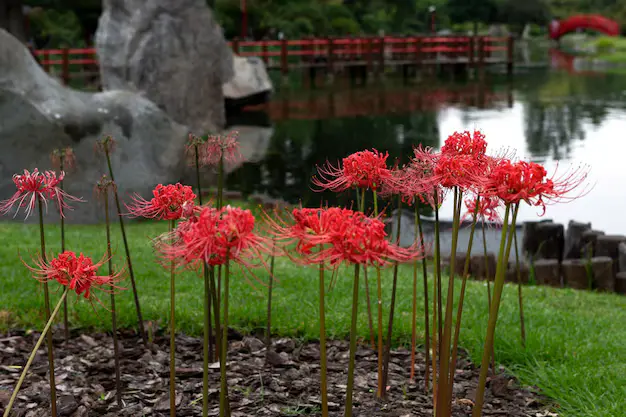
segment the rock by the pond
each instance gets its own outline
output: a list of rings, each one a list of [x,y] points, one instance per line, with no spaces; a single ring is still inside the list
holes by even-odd
[[[233,54],[233,59],[234,75],[231,80],[225,83],[223,87],[223,92],[227,109],[237,109],[244,106],[260,104],[268,101],[273,89],[273,87],[264,63],[259,57],[241,57]]]
[[[626,272],[620,272],[616,275],[615,286],[615,292],[621,294],[626,295]]]
[[[585,256],[583,252],[582,236],[584,232],[591,230],[591,223],[582,223],[573,221],[569,221],[565,238],[564,259],[577,259]]]
[[[535,238],[535,231],[537,226],[543,223],[552,222],[552,220],[546,219],[538,221],[525,221],[522,226],[523,234],[521,250],[527,258],[531,258],[535,257],[539,248],[539,242]]]
[[[583,256],[587,258],[595,256],[597,238],[600,236],[605,234],[604,232],[596,230],[589,230],[582,233],[581,237],[581,241],[583,248],[583,252],[584,252]]]
[[[414,210],[402,209],[401,221],[400,246],[407,247],[413,245],[416,239],[415,232],[415,221]],[[497,253],[500,245],[501,229],[495,223],[485,223],[485,241],[488,253]],[[447,220],[440,219],[440,245],[442,257],[448,256],[451,252],[452,240],[452,222]],[[431,254],[434,249],[434,218],[421,216],[424,238],[425,243],[427,247],[427,253]],[[466,222],[461,224],[458,235],[457,252],[466,252],[468,247],[471,227],[471,222]],[[476,226],[472,247],[470,255],[479,255],[484,253],[483,241],[481,228],[483,224],[479,223]],[[392,240],[396,240],[396,227],[398,216],[398,211],[396,208],[385,221],[386,225],[386,230]],[[520,226],[515,229],[518,236],[518,242],[522,240],[522,228]]]
[[[225,114],[223,92],[223,84],[233,77],[233,58],[222,31],[204,0],[108,0],[103,3],[103,8],[95,38],[95,42],[100,64],[101,82],[104,90],[117,89],[139,91],[154,102],[176,121],[189,127],[194,133],[219,132],[225,125]]]
[[[613,271],[614,275],[618,272],[619,252],[619,247],[621,243],[626,243],[626,236],[620,235],[602,235],[598,237],[596,243],[596,251],[595,256],[606,256],[610,257],[613,261]]]
[[[626,243],[623,242],[619,244],[618,251],[618,263],[619,271],[622,272],[626,272]]]
[[[4,151],[0,154],[0,199],[6,199],[16,191],[11,178],[13,174],[36,168],[42,170],[51,168],[50,152],[58,147],[72,146],[76,155],[77,169],[66,176],[65,187],[70,194],[92,200],[94,187],[101,175],[107,172],[105,159],[94,151],[96,140],[111,134],[117,141],[117,148],[112,155],[112,163],[122,198],[135,191],[147,197],[157,183],[175,181],[184,173],[184,146],[188,133],[187,128],[175,122],[153,103],[135,93],[120,91],[97,93],[78,92],[65,87],[45,73],[36,62],[26,47],[5,31],[0,28],[0,121],[0,142]],[[66,212],[68,221],[89,223],[103,220],[102,205],[92,204],[75,204],[75,210]],[[58,216],[52,208],[48,217],[57,221]]]
[[[616,273],[614,271],[612,258],[607,256],[599,256],[591,259],[591,265],[593,280],[593,287],[602,291],[614,292],[615,288],[615,277]]]
[[[534,267],[535,279],[538,285],[547,285],[557,287],[561,287],[561,281],[560,264],[558,259],[540,259],[534,262]]]
[[[560,262],[563,258],[564,240],[564,225],[550,222],[538,223],[534,231],[534,237],[530,237],[536,242],[538,242],[537,246],[536,259],[558,259]]]
[[[587,265],[587,261],[578,259],[567,259],[562,262],[562,266],[563,280],[566,287],[583,290],[590,289],[592,281],[591,272]]]

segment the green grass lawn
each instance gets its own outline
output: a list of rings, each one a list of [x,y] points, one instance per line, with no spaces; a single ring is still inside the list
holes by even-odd
[[[598,417],[623,416],[626,409],[626,297],[530,286],[525,288],[528,339],[526,350],[520,344],[516,287],[506,285],[496,339],[496,360],[503,364],[525,384],[534,385],[553,400],[563,416]],[[18,249],[26,261],[39,250],[38,226],[15,223],[0,223],[3,244],[0,248],[0,331],[10,327],[38,328],[43,325],[42,292],[18,258]],[[317,270],[293,266],[284,258],[276,262],[277,283],[273,305],[273,331],[278,335],[315,339],[318,335],[317,315]],[[166,223],[136,223],[127,227],[145,320],[159,320],[162,326],[167,326],[169,283],[168,273],[156,263],[149,239],[166,230]],[[254,290],[237,268],[233,268],[230,323],[241,330],[250,331],[264,327],[266,310],[266,288],[256,283]],[[483,282],[469,282],[461,341],[475,362],[479,362],[487,320],[486,287]],[[202,332],[202,280],[192,273],[184,273],[177,280],[177,324],[182,332],[198,335]],[[327,326],[331,338],[348,338],[351,298],[351,269],[344,268],[339,273],[337,285],[327,296]],[[105,250],[103,226],[69,226],[67,233],[67,247],[99,259]],[[395,333],[398,341],[405,344],[410,340],[412,267],[401,267]],[[111,325],[108,311],[82,301],[70,303],[71,321],[74,326],[108,329]],[[119,322],[122,327],[136,325],[131,291],[118,295]],[[61,244],[57,226],[49,225],[46,234],[49,251],[58,251]],[[118,228],[115,224],[115,247],[117,264],[122,264],[123,248]],[[362,336],[368,335],[365,303],[361,303],[359,329]],[[384,271],[385,298],[389,299],[392,271]],[[257,278],[266,279],[267,273],[258,271]],[[420,334],[423,323],[418,319]],[[420,294],[420,307],[424,301]],[[360,297],[364,302],[364,290]]]

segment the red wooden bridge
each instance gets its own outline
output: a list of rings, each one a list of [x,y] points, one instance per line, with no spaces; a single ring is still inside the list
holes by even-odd
[[[382,72],[385,67],[410,66],[462,65],[473,68],[482,68],[489,65],[506,65],[508,72],[513,72],[513,37],[424,36],[388,37],[385,37],[312,39],[245,41],[236,39],[229,43],[235,53],[241,56],[255,56],[261,58],[270,70],[279,70],[285,75],[295,69],[320,68],[335,73],[352,66],[362,66],[373,72]],[[98,79],[98,63],[95,48],[37,50],[33,53],[46,71],[57,73],[66,84],[78,78]]]
[[[580,29],[591,29],[605,34],[609,36],[619,36],[620,32],[619,22],[600,15],[575,15],[560,21],[556,20],[551,23],[550,28],[550,37],[555,40],[559,40],[562,36]]]

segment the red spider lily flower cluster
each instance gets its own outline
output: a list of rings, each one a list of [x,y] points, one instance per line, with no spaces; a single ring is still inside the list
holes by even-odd
[[[52,151],[51,156],[51,162],[55,168],[60,169],[63,164],[64,171],[68,171],[76,167],[76,162],[75,155],[71,147],[65,147],[67,148],[56,149]]]
[[[403,202],[411,205],[418,199],[423,203],[435,208],[435,191],[437,191],[437,201],[440,205],[445,196],[444,193],[445,189],[435,182],[433,178],[433,174],[436,164],[437,156],[430,147],[424,148],[420,146],[414,148],[414,156],[409,162],[400,169],[393,170],[391,180],[385,183],[381,195],[386,196],[397,195],[401,195]]]
[[[55,281],[87,299],[97,299],[92,291],[95,287],[106,292],[110,292],[116,289],[121,289],[115,285],[120,281],[122,271],[110,276],[105,276],[97,275],[97,271],[104,263],[108,261],[106,257],[95,264],[91,258],[86,256],[81,253],[77,256],[73,251],[65,251],[53,259],[47,262],[40,258],[35,261],[36,267],[25,264],[34,274],[34,278],[42,282],[48,282]]]
[[[381,153],[376,150],[371,151],[365,150],[350,155],[342,160],[342,164],[336,167],[329,163],[322,167],[318,167],[320,178],[313,177],[313,184],[321,188],[337,192],[346,190],[355,187],[365,189],[379,190],[386,182],[392,179],[392,174],[386,163],[388,157],[388,153]]]
[[[194,209],[194,201],[196,197],[191,187],[177,183],[164,186],[160,183],[153,191],[153,198],[150,200],[146,200],[135,194],[131,205],[126,205],[130,215],[134,217],[141,217],[162,220],[176,220],[190,216]]]
[[[290,226],[274,223],[274,227],[277,238],[287,244],[296,243],[296,250],[302,257],[299,263],[312,264],[327,263],[337,266],[342,263],[368,265],[385,266],[392,262],[406,262],[420,257],[422,252],[413,247],[408,249],[402,248],[389,242],[384,224],[380,219],[369,217],[360,212],[356,212],[352,210],[332,207],[323,209],[296,209],[291,213],[294,223]],[[319,247],[320,251],[312,252],[314,247]]]
[[[458,187],[462,189],[468,189],[479,187],[483,179],[487,161],[486,152],[487,144],[482,133],[475,131],[473,135],[466,131],[464,132],[455,132],[446,139],[445,143],[435,161],[432,178],[435,183],[447,188]]]
[[[67,201],[82,202],[85,200],[70,195],[59,188],[59,184],[63,179],[65,174],[61,172],[58,177],[54,171],[39,172],[37,168],[31,172],[25,169],[22,175],[15,174],[12,179],[16,186],[17,190],[11,198],[0,202],[0,213],[5,215],[17,206],[15,217],[19,212],[19,208],[25,208],[25,218],[29,217],[34,209],[39,198],[47,206],[48,200],[54,201],[59,209],[61,216],[64,216],[64,210],[71,209]]]
[[[496,197],[492,196],[488,197],[480,197],[478,204],[478,211],[476,212],[476,206],[477,198],[470,198],[465,200],[465,204],[467,211],[463,217],[463,220],[467,218],[472,218],[476,214],[477,218],[483,219],[485,221],[500,223],[502,221],[498,210],[502,205],[502,201]]]
[[[157,244],[157,248],[165,261],[196,268],[205,263],[209,265],[222,265],[231,261],[247,266],[253,266],[253,260],[261,260],[262,253],[271,253],[270,241],[254,232],[255,220],[251,212],[240,208],[227,206],[219,210],[208,206],[200,209],[198,215],[191,216],[188,220],[181,222],[171,234],[162,237]]]
[[[201,149],[201,164],[208,166],[216,166],[222,159],[224,162],[233,163],[242,159],[242,156],[240,152],[240,144],[238,141],[238,132],[231,132],[227,135],[221,135],[209,136]]]
[[[523,161],[513,162],[505,159],[500,161],[491,173],[485,186],[485,196],[490,197],[494,196],[499,198],[507,204],[516,204],[523,201],[532,206],[542,207],[544,214],[546,202],[555,202],[580,197],[565,197],[586,180],[587,174],[586,169],[577,169],[560,178],[547,177],[547,172],[543,166],[536,163]]]

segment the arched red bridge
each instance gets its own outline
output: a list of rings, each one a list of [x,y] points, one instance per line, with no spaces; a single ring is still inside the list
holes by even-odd
[[[618,36],[620,33],[620,28],[619,23],[611,19],[598,15],[576,15],[560,21],[554,20],[550,25],[550,38],[557,40],[567,34],[575,31],[579,29],[592,29],[610,36]]]

